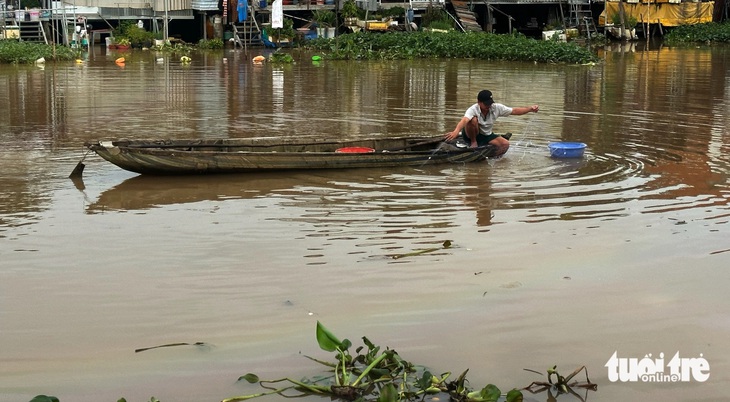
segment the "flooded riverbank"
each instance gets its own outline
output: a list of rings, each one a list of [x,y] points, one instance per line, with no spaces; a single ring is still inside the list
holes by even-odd
[[[0,394],[7,400],[26,401],[43,392],[67,401],[131,400],[214,401],[259,389],[234,382],[240,375],[253,371],[265,378],[310,376],[315,366],[301,354],[327,359],[313,338],[316,320],[357,345],[362,335],[438,372],[469,370],[474,387],[493,382],[503,389],[525,386],[541,377],[522,368],[541,370],[556,364],[564,375],[584,364],[599,387],[587,400],[719,400],[725,395],[729,364],[727,307],[728,221],[728,49],[666,49],[608,53],[597,67],[496,63],[467,60],[381,62],[313,62],[301,56],[294,65],[252,65],[253,54],[233,52],[194,55],[188,67],[166,56],[133,51],[122,68],[114,63],[117,54],[94,53],[78,66],[0,66],[0,93],[9,106],[0,110],[0,260],[0,341]],[[85,152],[82,142],[104,137],[151,138],[283,137],[344,138],[449,132],[483,87],[492,90],[496,100],[515,107],[540,103],[539,114],[499,119],[497,130],[514,132],[511,149],[504,158],[475,165],[203,177],[138,177],[90,155],[80,184],[66,178]],[[667,356],[704,357],[711,364],[707,382],[610,382],[605,365],[616,350],[619,357]],[[550,159],[546,144],[556,140],[585,142],[589,147],[581,160]],[[394,261],[392,255],[440,245],[449,239],[452,249]],[[134,349],[178,342],[206,342],[206,347],[162,348],[135,354]]]

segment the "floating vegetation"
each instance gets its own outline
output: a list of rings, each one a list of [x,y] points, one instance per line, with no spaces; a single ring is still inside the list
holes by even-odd
[[[717,23],[713,22],[709,23],[686,25],[681,25],[670,30],[666,35],[665,39],[669,44],[682,43],[730,43],[730,20],[723,23]]]
[[[196,342],[192,344],[190,343],[186,343],[180,342],[182,343],[174,343],[161,345],[150,347],[140,348],[135,350],[135,353],[137,353],[149,350],[160,348],[172,347],[181,346],[206,346],[207,344],[203,342]]]
[[[392,258],[395,259],[400,259],[419,255],[423,254],[430,253],[444,249],[449,249],[452,244],[450,240],[443,241],[442,247],[437,247],[425,249],[403,254],[393,255]]]
[[[225,44],[222,39],[218,38],[214,38],[212,39],[201,39],[198,43],[198,49],[216,50],[220,50],[225,48]]]
[[[526,37],[522,34],[505,35],[482,32],[460,32],[453,31],[444,33],[436,32],[389,32],[385,33],[363,32],[344,34],[333,40],[314,39],[305,46],[311,49],[327,52],[326,57],[341,60],[383,59],[454,58],[462,58],[549,63],[586,64],[599,61],[598,56],[589,49],[572,42],[541,41]]]
[[[152,50],[159,52],[188,55],[197,48],[194,45],[182,42],[171,42],[167,41],[162,43],[163,44],[153,46]]]
[[[374,345],[367,337],[362,338],[364,345],[357,348],[353,356],[349,351],[353,343],[346,339],[340,340],[319,322],[317,322],[316,337],[320,348],[328,352],[335,352],[335,363],[322,361],[308,356],[306,357],[328,368],[330,375],[311,379],[296,380],[289,378],[266,381],[251,373],[241,376],[238,381],[244,380],[250,383],[258,383],[268,391],[224,399],[222,402],[239,402],[267,395],[278,394],[285,397],[295,397],[313,395],[328,397],[334,400],[349,401],[370,401],[387,402],[424,400],[427,396],[435,400],[448,396],[452,400],[458,402],[496,402],[502,400],[508,402],[523,402],[522,390],[513,389],[505,394],[495,385],[489,384],[481,389],[474,390],[469,387],[466,377],[468,369],[453,381],[449,381],[450,371],[436,376],[428,370],[405,360],[394,350]],[[585,367],[577,370],[566,378],[559,375],[555,366],[548,371],[548,383],[534,382],[524,389],[536,393],[554,387],[560,393],[573,393],[570,387],[577,385],[567,383]],[[595,390],[597,386],[589,382],[586,369],[586,385]],[[552,375],[556,375],[556,383],[552,379]],[[283,384],[279,388],[273,384]]]
[[[584,366],[579,367],[567,377],[561,376],[557,370],[557,366],[554,366],[547,370],[548,381],[535,381],[523,389],[528,391],[534,394],[544,392],[548,392],[549,395],[548,400],[554,400],[558,395],[565,394],[570,394],[582,401],[586,401],[587,397],[582,397],[572,389],[575,388],[581,388],[586,390],[597,391],[597,384],[591,382],[588,377],[587,368]],[[575,381],[572,383],[569,382],[582,371],[585,371],[586,382],[581,382]],[[524,370],[542,374],[534,370],[526,369]],[[555,383],[552,379],[553,374],[555,377]],[[557,393],[554,396],[553,392]]]
[[[293,56],[289,53],[281,51],[281,49],[277,49],[277,51],[269,55],[269,62],[279,64],[289,64],[294,62]]]
[[[35,396],[30,402],[59,402],[59,399],[54,396],[40,395]]]
[[[68,61],[75,60],[78,55],[73,49],[63,46],[55,46],[46,44],[27,42],[22,42],[10,39],[0,40],[0,63],[17,64],[32,64],[41,59],[48,61]]]
[[[262,380],[255,374],[249,373],[239,377],[238,381],[257,383],[267,391],[225,399],[221,402],[239,402],[264,396],[276,394],[285,397],[319,396],[328,397],[333,401],[384,402],[432,401],[441,400],[446,397],[455,402],[523,402],[523,389],[533,394],[548,392],[548,401],[554,401],[559,395],[569,394],[584,402],[588,391],[597,391],[597,385],[589,380],[586,367],[582,366],[566,377],[559,374],[556,365],[547,370],[547,381],[536,381],[521,389],[514,388],[504,394],[496,385],[490,384],[480,389],[471,389],[466,377],[468,369],[463,372],[454,381],[449,381],[451,371],[436,375],[427,369],[405,360],[394,350],[387,348],[383,350],[362,336],[364,346],[356,347],[354,355],[349,352],[353,344],[347,339],[340,340],[318,321],[316,327],[316,338],[321,350],[335,353],[335,362],[328,362],[305,356],[309,359],[326,367],[329,374],[300,380],[285,378],[273,380]],[[204,346],[203,342],[190,343],[174,343],[139,349],[134,352],[166,347],[189,345]],[[29,402],[60,402],[58,398],[39,394]],[[571,381],[577,374],[585,372],[585,382]],[[574,388],[585,389],[585,398],[575,392]],[[153,396],[148,402],[161,402]],[[126,402],[126,398],[121,398],[116,402]],[[524,369],[539,374],[543,373],[529,369]]]

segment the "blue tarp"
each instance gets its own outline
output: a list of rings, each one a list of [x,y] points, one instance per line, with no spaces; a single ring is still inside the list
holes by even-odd
[[[247,20],[248,12],[248,0],[239,0],[237,7],[238,15],[238,22],[240,23],[246,20]]]

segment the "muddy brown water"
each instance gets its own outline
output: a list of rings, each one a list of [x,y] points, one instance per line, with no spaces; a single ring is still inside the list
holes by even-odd
[[[24,402],[39,394],[55,395],[65,402],[130,400],[209,401],[260,391],[256,386],[235,383],[238,376],[252,371],[265,378],[316,376],[322,370],[301,355],[331,358],[317,347],[314,331],[317,320],[358,346],[361,335],[437,372],[469,370],[473,387],[494,383],[504,390],[542,379],[524,367],[543,371],[556,363],[563,375],[584,364],[599,389],[586,395],[589,401],[644,400],[723,400],[730,380],[729,229],[730,48],[680,49],[641,46],[602,52],[605,62],[591,67],[453,60],[386,62],[312,62],[307,54],[295,53],[296,65],[252,65],[253,52],[194,54],[190,65],[182,65],[176,56],[138,51],[127,53],[124,67],[113,62],[120,55],[95,49],[76,65],[0,66],[0,391],[0,400]],[[500,119],[497,131],[515,133],[507,156],[480,164],[394,169],[274,173],[207,177],[143,177],[119,169],[90,154],[82,182],[66,178],[84,153],[83,141],[106,137],[148,138],[291,137],[331,138],[446,133],[483,88],[490,88],[498,101],[515,106],[540,104],[540,114]],[[606,364],[615,351],[620,358],[681,357],[707,359],[709,379],[680,382],[611,382]],[[547,144],[553,141],[579,141],[589,145],[584,158],[572,160],[550,159]],[[454,247],[401,260],[392,256],[439,245],[450,239]],[[135,349],[178,342],[205,342],[205,346],[180,346],[135,353]],[[536,394],[530,400],[547,400],[547,394]]]

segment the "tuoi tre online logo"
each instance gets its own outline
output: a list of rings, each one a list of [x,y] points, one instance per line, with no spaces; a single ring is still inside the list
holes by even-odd
[[[679,351],[665,364],[665,353],[660,353],[658,358],[652,360],[652,354],[648,354],[641,358],[633,358],[619,357],[616,350],[604,366],[608,368],[608,377],[611,382],[687,382],[691,381],[706,382],[710,375],[710,363],[701,355],[695,358],[680,357]]]

